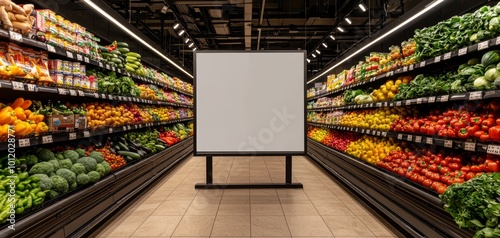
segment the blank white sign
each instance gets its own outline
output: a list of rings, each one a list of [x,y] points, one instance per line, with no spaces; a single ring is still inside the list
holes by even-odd
[[[252,154],[262,154],[297,155],[305,153],[305,51],[261,52],[249,52],[233,51],[222,52],[198,51],[195,56],[195,115],[196,119],[195,134],[195,155]]]

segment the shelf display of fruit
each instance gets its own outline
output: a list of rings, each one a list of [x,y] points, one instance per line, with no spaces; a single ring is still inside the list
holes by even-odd
[[[386,157],[390,152],[395,151],[400,151],[406,148],[406,144],[398,141],[393,138],[382,138],[365,135],[362,138],[356,141],[352,141],[345,152],[351,155],[361,159],[371,164],[375,164]]]
[[[38,101],[25,100],[24,98],[17,98],[14,102],[6,104],[0,103],[1,108],[0,111],[0,141],[6,141],[9,135],[9,133],[21,138],[26,136],[42,134],[50,130],[45,121],[45,115],[40,102]]]
[[[393,80],[387,80],[385,84],[381,85],[379,89],[376,89],[370,94],[374,102],[378,102],[389,101],[393,100],[394,98],[398,93],[399,86],[403,84],[407,84],[411,82],[412,81],[412,77],[408,76],[400,76],[402,77],[398,77],[395,81]]]

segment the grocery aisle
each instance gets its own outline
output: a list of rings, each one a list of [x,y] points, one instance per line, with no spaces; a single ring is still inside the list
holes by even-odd
[[[283,189],[195,190],[193,184],[204,181],[205,171],[205,159],[201,157],[192,157],[167,176],[111,222],[96,236],[101,237],[338,237],[397,237],[387,227],[358,203],[325,174],[304,157],[294,157],[293,170],[295,181],[304,183],[304,189]],[[244,183],[253,182],[284,182],[284,157],[259,157],[255,158],[243,157],[214,157],[214,182]]]

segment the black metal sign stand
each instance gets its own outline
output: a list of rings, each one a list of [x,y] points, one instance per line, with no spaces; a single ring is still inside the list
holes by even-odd
[[[264,183],[242,184],[213,184],[213,156],[206,156],[206,183],[199,183],[195,185],[195,189],[235,189],[258,188],[303,188],[303,184],[299,183],[292,183],[292,156],[288,155],[287,154],[286,159],[285,183]]]

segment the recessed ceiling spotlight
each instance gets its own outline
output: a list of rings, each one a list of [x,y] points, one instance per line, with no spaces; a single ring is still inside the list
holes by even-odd
[[[358,5],[360,9],[364,12],[366,12],[367,9],[366,8],[363,3],[361,3]]]
[[[193,52],[197,50],[196,46],[194,49],[193,47]]]
[[[311,61],[311,60],[307,58],[307,62],[310,63]]]
[[[181,36],[185,33],[185,30],[181,30],[178,35]]]
[[[189,48],[192,48],[194,46],[194,42],[193,41],[190,45],[189,43]]]
[[[336,28],[341,32],[345,32],[345,30],[341,27],[340,26]]]
[[[174,30],[178,28],[180,25],[179,23],[176,23],[173,27]]]
[[[346,16],[345,20],[348,24],[352,24],[352,21],[348,18]]]
[[[322,53],[320,51],[316,49],[315,52],[319,54],[318,55]]]
[[[323,42],[322,45],[326,48],[328,48],[328,45],[327,44]]]
[[[185,43],[187,43],[191,40],[189,38],[186,38]]]
[[[315,58],[316,58],[316,55],[314,54],[310,54]]]
[[[335,37],[332,35],[328,36],[333,40],[335,40]]]

